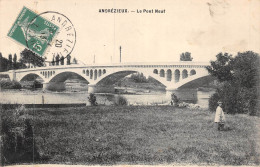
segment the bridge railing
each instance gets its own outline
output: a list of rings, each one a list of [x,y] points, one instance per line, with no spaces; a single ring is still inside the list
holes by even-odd
[[[164,62],[154,63],[150,62],[152,63],[123,63],[103,64],[88,64],[84,65],[80,64],[62,65],[47,66],[32,68],[28,68],[15,70],[11,70],[8,72],[15,71],[19,72],[34,71],[44,70],[55,69],[53,70],[58,69],[79,68],[205,68],[205,67],[210,65],[210,63],[206,62]]]

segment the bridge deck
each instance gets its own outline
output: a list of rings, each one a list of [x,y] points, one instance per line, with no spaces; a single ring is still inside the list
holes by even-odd
[[[151,63],[123,63],[103,64],[87,64],[81,65],[83,64],[71,65],[66,65],[48,66],[32,68],[29,68],[16,70],[12,70],[4,72],[0,72],[0,74],[7,74],[12,71],[19,72],[34,71],[45,70],[54,69],[52,70],[58,69],[70,69],[75,68],[73,69],[80,68],[124,68],[177,68],[183,67],[190,68],[206,68],[204,67],[211,65],[207,62],[190,62],[183,61],[179,62],[163,62],[155,63],[157,62]]]

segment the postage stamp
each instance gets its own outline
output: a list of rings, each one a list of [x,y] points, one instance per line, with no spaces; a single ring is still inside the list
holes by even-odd
[[[44,55],[46,59],[45,58],[45,62],[51,62],[56,61],[54,62],[60,61],[63,59],[67,58],[68,55],[70,55],[74,48],[76,43],[76,32],[75,28],[73,24],[69,18],[63,14],[55,11],[48,11],[41,13],[36,17],[42,17],[49,20],[51,22],[59,27],[59,29],[52,42],[49,43],[50,46],[46,51]]]
[[[59,29],[59,27],[48,20],[40,16],[29,9],[25,7],[24,6],[14,23],[9,32],[8,31],[8,36],[26,47],[41,56],[43,56],[49,45],[51,41],[52,41]]]

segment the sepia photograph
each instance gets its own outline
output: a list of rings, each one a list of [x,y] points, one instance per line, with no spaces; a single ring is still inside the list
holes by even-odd
[[[260,0],[52,0],[0,0],[0,150],[0,166],[15,167],[39,167],[132,166],[260,166],[260,20]]]

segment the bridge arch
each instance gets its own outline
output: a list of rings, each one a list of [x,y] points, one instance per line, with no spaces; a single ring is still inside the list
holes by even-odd
[[[90,79],[94,78],[93,77],[93,70],[91,68],[90,73]]]
[[[107,73],[98,78],[91,84],[99,86],[106,85],[111,85],[115,83],[119,80],[127,76],[128,75],[139,72],[144,74],[144,76],[149,76],[160,82],[163,85],[167,87],[168,82],[167,84],[166,80],[162,79],[162,78],[155,74],[148,73],[147,71],[137,70],[120,70],[115,72]]]
[[[205,72],[200,75],[194,75],[190,76],[187,78],[183,79],[168,87],[167,90],[175,90],[181,88],[197,88],[201,86],[201,85],[210,81],[213,81],[214,79],[215,78],[211,76],[211,75],[206,72]]]
[[[94,73],[94,80],[98,79],[97,78],[97,70],[95,68]]]
[[[20,82],[25,81],[33,81],[37,79],[35,78],[39,78],[44,81],[44,80],[41,76],[36,73],[29,73],[25,75],[19,80]]]
[[[197,74],[196,73],[196,72],[193,68],[190,72],[190,76]]]
[[[99,78],[102,74],[102,70],[100,68],[98,71],[98,76]]]
[[[96,83],[96,85],[111,85],[115,83],[119,80],[127,76],[128,75],[138,72],[136,71],[129,70],[125,71],[126,70],[122,71],[118,71],[110,74],[104,75],[99,78],[98,79]]]
[[[174,73],[175,81],[176,82],[174,83],[179,82],[180,78],[180,70],[176,69]]]
[[[182,79],[184,79],[188,77],[188,72],[185,68],[182,72]]]
[[[72,76],[76,76],[80,79],[84,80],[88,83],[89,83],[88,78],[87,79],[86,75],[79,73],[71,71],[64,71],[59,73],[58,73],[55,75],[51,77],[50,77],[48,81],[46,81],[47,83],[52,82],[64,82],[69,78],[74,77]]]
[[[154,74],[158,74],[158,70],[156,69],[154,69],[153,72]]]
[[[166,73],[167,73],[167,81],[171,81],[172,79],[172,72],[169,68]]]
[[[184,82],[179,85],[178,84],[178,89],[185,88],[198,88],[205,84],[210,82],[216,79],[216,78],[210,75],[205,75],[197,77],[194,75],[189,78],[186,79],[188,80],[183,80]]]
[[[161,69],[160,72],[160,77],[165,77],[165,73],[164,69]]]
[[[45,78],[47,78],[47,71],[45,71],[44,74]]]

